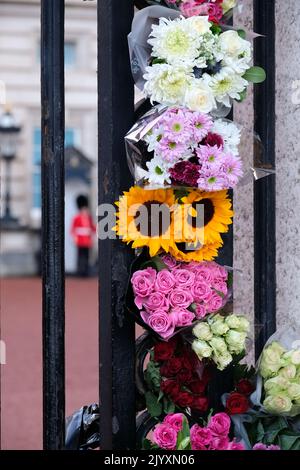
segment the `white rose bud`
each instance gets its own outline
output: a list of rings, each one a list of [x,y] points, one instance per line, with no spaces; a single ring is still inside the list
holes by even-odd
[[[240,319],[238,315],[233,314],[228,316],[225,319],[226,324],[227,324],[230,329],[239,329],[240,323]]]
[[[280,369],[278,374],[283,377],[289,380],[295,378],[297,370],[295,365],[291,364]]]
[[[233,359],[232,355],[228,352],[224,352],[226,353],[218,354],[214,354],[213,357],[214,362],[217,364],[217,368],[222,371],[223,370],[231,363]]]
[[[192,16],[186,20],[191,26],[198,34],[203,35],[209,32],[210,32],[211,24],[209,21],[209,17],[207,16]]]
[[[219,43],[221,50],[225,55],[237,58],[245,52],[245,50],[249,49],[251,46],[249,42],[241,38],[237,32],[233,30],[229,30],[219,35]]]
[[[289,381],[284,377],[280,376],[275,377],[267,380],[264,384],[264,388],[267,393],[271,395],[275,395],[283,391],[287,390],[287,389],[289,385]]]
[[[212,339],[213,335],[211,331],[210,327],[207,322],[199,322],[193,329],[193,333],[197,338],[201,340],[208,341],[211,339]]]
[[[226,343],[223,338],[219,337],[213,337],[210,342],[210,345],[213,349],[214,353],[218,355],[221,354],[226,354],[228,353],[228,349]]]
[[[218,336],[222,336],[226,334],[229,329],[228,325],[225,323],[224,319],[225,318],[220,315],[217,315],[213,317],[212,320],[210,327],[213,334]]]
[[[290,399],[286,394],[282,393],[274,396],[269,396],[264,400],[263,405],[268,412],[273,413],[286,413],[290,412],[292,407],[292,403]]]
[[[185,94],[185,105],[193,111],[196,111],[205,113],[209,113],[215,106],[215,101],[212,90],[209,86],[199,79],[195,80],[197,81],[191,83],[187,90]]]
[[[245,349],[245,343],[247,335],[245,332],[241,332],[234,330],[230,330],[226,335],[225,339],[229,349],[230,353],[239,354]]]
[[[194,342],[193,340],[192,347],[193,350],[201,360],[203,358],[207,358],[211,357],[212,353],[212,349],[207,342],[200,340],[195,340]]]
[[[300,400],[300,384],[296,383],[290,383],[287,390],[289,396],[291,400]]]

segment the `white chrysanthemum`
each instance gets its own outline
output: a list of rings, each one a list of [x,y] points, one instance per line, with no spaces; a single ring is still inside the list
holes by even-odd
[[[150,152],[155,151],[159,141],[163,136],[164,131],[164,127],[162,126],[157,126],[159,127],[155,127],[148,132],[143,138],[143,139],[148,145],[148,151]]]
[[[211,89],[216,100],[221,103],[228,107],[231,107],[230,98],[235,99],[240,99],[240,94],[245,88],[248,84],[248,82],[240,76],[232,71],[229,67],[223,67],[220,72],[213,76],[204,73],[203,77],[204,81],[208,84]]]
[[[182,18],[178,18],[175,20],[169,20],[165,18],[160,18],[158,25],[153,25],[148,43],[152,46],[152,56],[155,57],[166,60],[169,64],[180,65],[193,65],[196,58],[199,54],[198,51],[201,41],[201,37],[186,19]]]
[[[220,52],[220,49],[218,40],[218,36],[215,35],[210,31],[204,35],[201,43],[198,50],[199,52],[199,57],[195,61],[195,65],[200,68],[205,68],[208,62],[218,62],[222,60],[223,56]]]
[[[186,91],[192,79],[192,72],[190,69],[181,67],[176,67],[166,64],[155,64],[146,68],[146,72],[144,78],[146,81],[144,88],[145,93],[149,96],[152,102],[156,101],[157,102],[169,105],[182,105]]]
[[[213,94],[211,88],[201,79],[194,79],[191,83],[186,92],[184,102],[185,106],[186,106],[193,111],[196,111],[205,113],[209,113],[215,106],[215,102]]]
[[[162,186],[166,184],[170,184],[171,182],[168,166],[165,161],[162,160],[159,156],[155,155],[153,159],[146,163],[148,170],[149,171],[145,171],[145,177],[151,185],[155,185]]]
[[[239,155],[239,149],[238,149],[240,142],[241,134],[240,130],[233,122],[225,121],[221,119],[218,119],[213,122],[212,132],[221,135],[224,142],[224,150],[226,153],[230,153],[234,155]]]

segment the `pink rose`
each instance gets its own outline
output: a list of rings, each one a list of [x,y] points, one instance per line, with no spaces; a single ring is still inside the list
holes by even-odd
[[[156,281],[155,284],[155,288],[156,290],[165,294],[169,293],[173,288],[174,287],[176,282],[174,277],[173,274],[166,269],[163,270],[157,273]]]
[[[210,266],[206,263],[198,263],[198,266],[193,269],[193,273],[194,272],[196,277],[196,281],[203,282],[209,284],[213,283],[214,278],[213,271]]]
[[[230,429],[231,422],[230,418],[226,413],[222,412],[211,417],[208,426],[208,428],[212,431],[213,435],[220,436],[228,436]]]
[[[179,288],[174,288],[171,293],[170,291],[169,297],[170,305],[175,308],[176,307],[186,308],[190,306],[193,302],[193,297],[190,291]]]
[[[161,258],[164,264],[171,270],[177,266],[177,262],[175,258],[173,258],[170,254],[166,254],[166,255],[161,256]]]
[[[218,291],[222,293],[226,296],[228,292],[227,283],[222,280],[218,280],[214,282],[213,283],[213,288]]]
[[[169,302],[168,300],[164,294],[160,292],[153,292],[146,298],[143,304],[145,309],[148,311],[152,311],[160,309],[163,310],[168,310],[169,306]]]
[[[169,425],[164,423],[157,426],[156,427],[153,433],[153,441],[161,448],[167,450],[176,450],[177,437],[177,433],[175,429]]]
[[[170,414],[166,416],[163,422],[164,424],[168,424],[171,427],[177,432],[181,431],[183,426],[183,421],[184,415],[181,413],[176,413],[174,414]]]
[[[173,273],[175,279],[177,283],[177,285],[183,288],[185,287],[189,287],[193,285],[195,281],[195,274],[191,271],[184,269],[175,269]]]
[[[267,446],[267,445],[260,443],[256,443],[258,444],[255,444],[252,450],[260,450],[267,451],[272,450],[276,451],[281,450],[280,446],[274,445]]]
[[[174,322],[171,316],[166,313],[165,311],[161,310],[157,310],[150,314],[144,311],[140,312],[142,318],[144,322],[164,339],[167,340],[173,335],[175,328]]]
[[[228,449],[229,441],[228,437],[222,436],[213,436],[211,442],[210,449],[219,451],[226,450]]]
[[[222,266],[214,262],[212,262],[212,269],[213,277],[216,279],[226,281],[228,278],[228,273],[226,269]]]
[[[192,0],[190,0],[180,5],[180,10],[182,14],[186,17],[188,17],[207,14],[207,8],[205,8],[205,5],[198,5]]]
[[[203,428],[198,425],[198,424],[194,424],[196,425],[193,425],[190,431],[191,442],[192,450],[206,450],[206,446],[209,446],[213,437],[212,433],[209,428]]]
[[[191,293],[195,302],[209,302],[211,298],[212,294],[212,291],[208,284],[203,281],[196,281],[194,285],[191,288]]]
[[[232,440],[234,441],[229,442],[228,446],[226,450],[231,451],[244,451],[245,449],[244,445],[240,442],[235,441],[237,440]]]
[[[172,309],[170,314],[172,317],[175,325],[179,327],[183,327],[191,325],[195,317],[194,313],[186,309],[177,307],[177,308]]]
[[[132,276],[131,281],[133,289],[135,296],[135,303],[140,310],[142,307],[143,299],[152,293],[154,287],[156,276],[156,270],[150,267],[144,270],[136,271]]]
[[[212,292],[211,296],[206,305],[206,308],[207,312],[215,312],[220,309],[223,305],[224,301],[223,301],[222,297],[215,292]]]
[[[206,307],[202,304],[197,304],[196,307],[195,314],[197,319],[201,319],[205,317],[207,314]]]

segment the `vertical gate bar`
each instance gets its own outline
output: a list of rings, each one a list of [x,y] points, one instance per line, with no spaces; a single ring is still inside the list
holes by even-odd
[[[41,123],[42,137],[42,263],[43,289],[43,425],[44,449],[51,450],[64,448],[65,422],[65,370],[64,331],[65,327],[64,308],[64,124],[64,0],[42,0],[41,5],[41,91],[42,113]]]
[[[118,240],[99,240],[99,326],[100,356],[99,362],[100,388],[100,431],[101,441],[100,445],[102,450],[121,449],[133,449],[135,445],[135,393],[134,372],[135,350],[135,326],[133,320],[127,316],[124,307],[124,297],[129,271],[129,266],[133,252]],[[129,59],[127,40],[133,16],[133,0],[98,0],[98,124],[99,152],[98,157],[99,205],[104,203],[113,204],[118,198],[121,192],[129,188],[132,181],[127,165],[124,144],[124,136],[133,123],[134,109],[134,91]]]
[[[256,357],[258,357],[266,340],[276,329],[276,211],[275,207],[276,197],[275,174],[256,182],[254,188],[254,292],[255,318],[257,325],[255,347],[256,345]],[[265,150],[264,155],[264,164],[275,167],[275,0],[262,1],[254,0],[254,31],[267,37],[255,39],[255,47],[254,51],[255,63],[265,68],[267,73],[267,80],[255,88],[254,95],[254,128],[261,138]]]

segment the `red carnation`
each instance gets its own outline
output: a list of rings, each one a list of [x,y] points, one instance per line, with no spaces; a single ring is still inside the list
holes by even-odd
[[[244,395],[237,392],[232,392],[227,399],[226,404],[226,409],[227,413],[232,415],[235,414],[241,414],[246,412],[249,408],[249,402],[248,398]]]
[[[154,361],[164,361],[169,359],[173,356],[176,346],[177,342],[173,337],[170,341],[166,342],[160,342],[154,345]]]
[[[206,397],[194,397],[191,407],[192,409],[203,412],[207,411],[208,407],[208,398]]]
[[[184,184],[193,187],[197,187],[198,183],[200,166],[198,164],[192,163],[188,161],[184,161],[176,163],[174,167],[170,169],[170,173],[173,183],[180,185]]]
[[[164,380],[166,381],[162,381],[160,385],[161,391],[166,395],[168,395],[173,396],[173,395],[177,396],[180,392],[180,387],[176,381],[174,380]]]
[[[215,23],[218,23],[220,19],[221,19],[223,15],[223,11],[222,6],[215,3],[209,3],[207,6],[207,10],[209,17],[209,21],[211,21]]]
[[[175,403],[179,406],[183,408],[190,407],[192,404],[194,399],[192,395],[188,392],[183,391],[181,392],[175,396],[175,395],[172,397]]]
[[[237,392],[238,392],[247,396],[249,396],[254,390],[254,388],[252,384],[249,380],[245,379],[241,379],[236,386]]]
[[[206,145],[213,146],[217,145],[218,147],[223,148],[224,146],[224,142],[222,137],[218,134],[209,132],[204,140],[204,144]]]
[[[180,370],[182,366],[182,362],[181,358],[177,357],[173,357],[161,366],[160,371],[162,376],[167,377],[172,377],[176,375]]]

